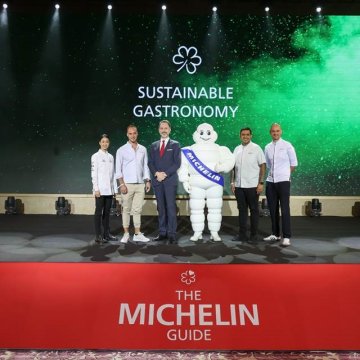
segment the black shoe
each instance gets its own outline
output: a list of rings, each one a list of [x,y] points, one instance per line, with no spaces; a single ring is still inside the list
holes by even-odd
[[[95,239],[95,243],[99,244],[103,243],[103,239],[101,235],[97,235]]]
[[[232,241],[241,243],[246,241],[246,238],[242,236],[238,235],[234,236],[234,238],[233,236]]]
[[[158,235],[152,239],[154,240],[152,241],[159,241],[166,240],[167,238],[167,236],[165,235],[160,234]]]
[[[118,241],[117,240],[116,236],[114,236],[110,234],[109,234],[105,236],[104,235],[104,240],[106,240],[106,242],[114,241]]]
[[[177,241],[176,236],[170,236],[168,237],[169,243],[170,244],[177,244]]]

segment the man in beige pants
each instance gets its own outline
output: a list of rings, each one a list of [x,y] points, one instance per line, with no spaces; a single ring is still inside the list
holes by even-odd
[[[132,241],[139,242],[148,242],[149,240],[141,231],[141,214],[144,201],[145,191],[148,192],[151,186],[147,152],[146,148],[138,143],[138,131],[136,125],[128,125],[127,132],[128,142],[117,150],[116,157],[116,169],[115,176],[117,180],[118,191],[121,195],[123,208],[122,215],[124,234],[120,242],[127,243],[130,238],[129,228],[131,215],[133,216],[133,220],[135,231]]]

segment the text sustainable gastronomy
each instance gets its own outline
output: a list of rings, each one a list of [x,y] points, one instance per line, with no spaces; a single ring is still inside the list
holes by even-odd
[[[133,115],[136,117],[171,117],[186,118],[190,117],[213,118],[235,118],[238,109],[238,105],[219,105],[219,102],[233,100],[233,87],[228,87],[224,88],[218,87],[190,87],[154,86],[138,86],[138,99],[142,99],[150,101],[162,100],[165,103],[149,104],[138,104],[133,107]],[[208,100],[207,105],[188,105],[184,104],[180,105],[168,104],[170,100],[198,100]],[[216,105],[211,104],[216,101]]]

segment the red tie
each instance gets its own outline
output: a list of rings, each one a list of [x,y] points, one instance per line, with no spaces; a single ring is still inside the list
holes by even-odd
[[[160,156],[161,158],[164,154],[165,148],[165,140],[162,140],[162,143],[160,149]]]

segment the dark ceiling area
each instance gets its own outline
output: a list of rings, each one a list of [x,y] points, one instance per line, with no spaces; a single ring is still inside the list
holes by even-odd
[[[297,15],[305,15],[314,14],[316,7],[321,6],[323,15],[360,15],[360,0],[304,0],[300,1],[292,0],[205,0],[166,0],[162,1],[156,0],[112,0],[107,1],[101,0],[58,0],[62,12],[92,12],[103,11],[109,3],[113,6],[112,11],[116,14],[154,14],[162,12],[161,5],[167,5],[167,13],[177,15],[187,14],[206,15],[210,13],[213,6],[217,5],[219,14],[230,15],[243,14],[263,15],[266,6],[270,6],[270,15],[282,15],[286,14]],[[53,10],[56,1],[42,0],[11,0],[6,2],[8,5],[8,11],[21,12],[47,12]]]

